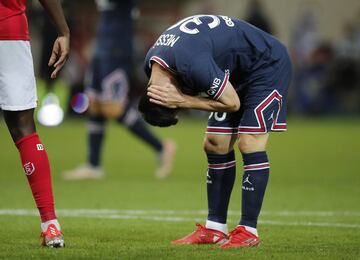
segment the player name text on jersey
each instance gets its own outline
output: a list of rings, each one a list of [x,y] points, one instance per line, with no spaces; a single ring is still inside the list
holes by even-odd
[[[178,40],[179,40],[180,36],[177,36],[173,34],[162,34],[158,39],[154,45],[154,47],[157,46],[168,46],[173,47]]]

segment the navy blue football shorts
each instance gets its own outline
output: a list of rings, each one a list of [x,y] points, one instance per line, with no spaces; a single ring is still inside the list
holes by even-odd
[[[102,56],[98,55],[93,58],[91,65],[86,75],[85,82],[85,91],[89,96],[94,98],[99,101],[104,103],[109,102],[127,102],[129,89],[129,82],[127,70],[127,66],[129,65],[114,58],[109,55],[104,55]]]
[[[225,134],[229,135],[246,134],[263,134],[272,131],[287,131],[286,118],[286,106],[288,89],[291,79],[291,75],[292,69],[291,62],[287,54],[283,58],[273,64],[269,67],[256,72],[256,75],[249,76],[249,78],[238,93],[241,103],[239,111],[231,113],[215,112],[211,113],[208,122],[206,134]]]

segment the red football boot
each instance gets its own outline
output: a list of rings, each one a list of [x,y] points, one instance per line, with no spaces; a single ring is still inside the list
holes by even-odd
[[[60,230],[58,230],[54,224],[50,224],[47,228],[47,230],[46,231],[41,233],[41,244],[42,246],[58,248],[61,247],[65,247],[64,238]]]
[[[233,230],[229,233],[229,237],[228,241],[224,243],[221,247],[221,248],[242,247],[253,247],[259,245],[260,241],[259,237],[246,230],[244,226],[239,226]]]
[[[220,244],[224,243],[227,239],[227,235],[219,231],[211,229],[208,229],[204,226],[200,224],[196,224],[197,228],[195,231],[188,235],[180,239],[172,241],[171,243],[175,245],[196,244]]]

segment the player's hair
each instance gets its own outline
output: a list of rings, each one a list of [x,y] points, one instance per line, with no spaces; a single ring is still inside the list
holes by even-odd
[[[141,97],[138,107],[138,108],[142,115],[145,121],[154,126],[165,127],[169,127],[169,126],[177,124],[178,120],[177,117],[178,109],[172,109],[161,106],[150,102],[149,98],[146,93]]]

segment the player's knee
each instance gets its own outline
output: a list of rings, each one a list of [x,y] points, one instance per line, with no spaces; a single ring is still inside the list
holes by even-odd
[[[266,150],[266,146],[268,137],[268,134],[262,135],[255,135],[241,134],[239,138],[238,147],[241,153],[252,153]]]
[[[229,152],[229,145],[226,145],[228,144],[220,139],[222,138],[218,138],[215,136],[206,136],[204,140],[204,143],[203,148],[206,153],[213,154],[225,154]]]
[[[101,113],[101,105],[99,101],[93,97],[90,96],[89,99],[89,104],[88,113],[93,116],[101,115],[102,111]]]
[[[36,130],[34,121],[33,116],[34,109],[29,109],[31,110],[19,111],[4,111],[4,116],[7,126],[12,137],[15,142],[28,135],[35,132]]]
[[[124,105],[120,102],[107,102],[105,103],[98,100],[94,98],[90,98],[89,110],[89,114],[92,115],[96,116],[100,115],[106,118],[107,119],[115,119],[121,116],[124,111]]]
[[[116,119],[120,117],[123,114],[124,110],[124,104],[123,104],[119,102],[107,102],[101,104],[101,112],[104,117],[108,119]]]
[[[240,139],[238,143],[238,147],[241,153],[250,153],[254,152],[253,142],[250,139],[246,138],[242,138],[244,139]]]

